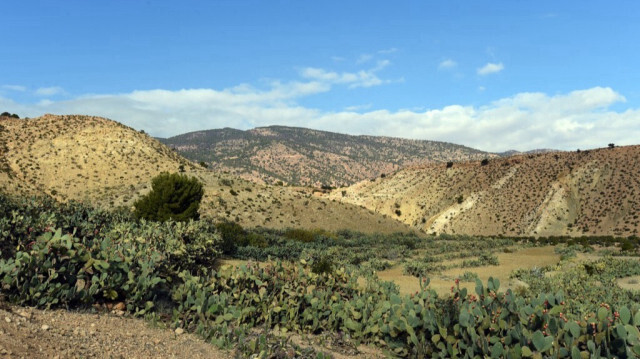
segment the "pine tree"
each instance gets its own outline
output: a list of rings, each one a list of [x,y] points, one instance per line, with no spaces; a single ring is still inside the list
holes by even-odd
[[[204,193],[203,186],[195,177],[190,178],[185,175],[181,175],[176,173],[170,174],[165,172],[160,174],[152,179],[152,191],[138,200],[134,204],[136,217],[154,221],[159,221],[163,222],[171,219],[175,221],[187,221],[191,219],[198,220],[199,216],[198,210]]]

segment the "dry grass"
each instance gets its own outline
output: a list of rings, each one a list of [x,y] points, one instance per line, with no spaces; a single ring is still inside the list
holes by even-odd
[[[514,283],[510,283],[509,275],[513,270],[521,268],[531,268],[557,264],[561,257],[555,253],[553,246],[547,246],[522,249],[513,253],[502,253],[496,254],[499,260],[500,266],[487,266],[472,268],[455,268],[444,271],[440,274],[431,276],[430,287],[442,295],[449,293],[452,285],[454,285],[454,280],[467,271],[476,273],[485,284],[490,276],[500,280],[502,289],[513,287]],[[385,271],[378,272],[379,278],[383,280],[392,281],[398,285],[401,293],[407,294],[414,293],[419,290],[419,281],[416,277],[404,275],[402,265],[399,265],[395,267]],[[476,287],[474,283],[462,283],[461,281],[460,286],[472,290]]]
[[[527,248],[511,253],[501,253],[497,254],[500,266],[487,266],[472,268],[455,268],[445,271],[440,274],[431,276],[430,288],[434,289],[439,295],[445,295],[449,293],[455,279],[460,277],[466,272],[474,272],[485,284],[490,277],[499,278],[503,290],[509,288],[514,289],[519,283],[509,279],[510,274],[513,270],[524,268],[542,267],[559,263],[561,257],[555,253],[553,246]],[[400,264],[390,269],[376,273],[380,279],[393,282],[399,286],[400,294],[411,294],[419,290],[419,278],[403,274],[403,266]],[[247,263],[246,260],[227,259],[219,261],[221,270],[227,270]],[[459,285],[473,291],[476,283],[461,283]],[[364,279],[360,278],[360,283],[364,285]],[[456,262],[451,261],[444,264],[451,264]]]
[[[617,279],[617,283],[620,287],[624,289],[636,291],[640,291],[640,275],[635,275],[637,276],[633,276]]]

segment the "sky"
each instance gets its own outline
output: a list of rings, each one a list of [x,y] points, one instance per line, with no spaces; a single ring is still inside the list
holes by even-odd
[[[356,135],[379,135],[451,142],[489,151],[548,149],[571,150],[640,143],[640,1],[542,0],[344,1],[188,0],[177,1],[99,0],[0,1],[3,28],[0,32],[0,112],[7,111],[25,117],[36,117],[46,113],[100,115],[162,138],[192,131],[228,127],[243,129],[273,125],[297,126]]]

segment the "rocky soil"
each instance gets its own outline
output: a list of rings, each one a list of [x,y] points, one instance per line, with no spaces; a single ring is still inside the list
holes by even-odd
[[[25,307],[18,307],[2,305],[0,309],[0,357],[5,358],[176,358],[226,358],[233,357],[232,353],[220,350],[191,334],[176,332],[169,329],[153,328],[144,320],[128,318],[107,312],[99,313],[85,313],[62,310],[41,310]]]

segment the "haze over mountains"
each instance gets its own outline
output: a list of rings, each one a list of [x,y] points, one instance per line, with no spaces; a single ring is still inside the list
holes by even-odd
[[[407,166],[438,162],[474,160],[497,156],[496,155],[459,145],[443,142],[371,136],[356,136],[296,127],[270,126],[244,131],[228,128],[193,132],[160,140],[187,158],[196,162],[205,161],[213,170],[227,171],[253,181],[268,183],[275,183],[281,181],[287,184],[319,187],[323,185],[337,187],[350,185],[362,180],[377,177]]]
[[[0,185],[4,191],[19,194],[48,194],[60,200],[82,200],[104,207],[129,206],[140,196],[150,190],[151,178],[163,171],[185,173],[199,178],[205,185],[205,197],[200,211],[204,217],[235,221],[246,227],[350,229],[369,232],[422,231],[429,233],[459,233],[489,235],[637,235],[640,228],[640,145],[584,151],[539,153],[502,157],[461,146],[436,142],[343,135],[326,132],[277,126],[244,131],[227,129],[197,132],[166,141],[195,156],[194,160],[220,159],[207,169],[181,156],[154,138],[113,121],[98,117],[45,115],[39,118],[24,120],[2,117],[0,121]],[[297,187],[254,183],[239,176],[255,179],[259,182],[296,181],[314,186],[356,183],[327,193],[307,186]]]

